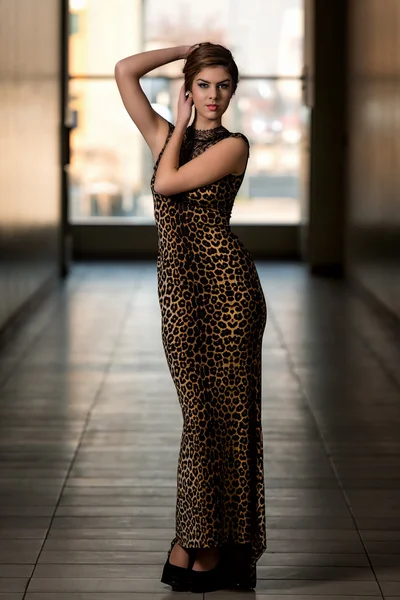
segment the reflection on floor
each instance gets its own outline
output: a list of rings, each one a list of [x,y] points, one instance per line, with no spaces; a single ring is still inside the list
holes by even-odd
[[[0,420],[0,600],[164,600],[175,597],[185,600],[192,594],[173,594],[158,580],[173,531],[177,452],[182,420],[161,344],[155,262],[142,262],[131,265],[78,265],[64,290],[50,298],[39,313],[2,352]],[[216,592],[205,596],[217,600],[251,598],[275,600],[314,600],[400,598],[400,347],[389,330],[342,282],[310,278],[304,265],[257,263],[269,310],[263,357],[263,414],[267,508],[268,549],[259,563],[257,593]]]

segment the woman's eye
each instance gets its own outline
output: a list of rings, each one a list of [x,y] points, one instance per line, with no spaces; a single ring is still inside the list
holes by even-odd
[[[227,88],[228,86],[228,84],[220,84],[219,88],[220,87]],[[198,85],[201,87],[206,86],[209,84],[201,83]]]

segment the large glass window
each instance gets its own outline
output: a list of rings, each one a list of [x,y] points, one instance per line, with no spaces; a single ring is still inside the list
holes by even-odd
[[[153,221],[153,209],[150,185],[153,163],[151,152],[123,107],[113,75],[115,63],[121,58],[144,50],[205,41],[220,43],[230,48],[239,67],[240,81],[229,108],[223,117],[223,123],[230,131],[242,131],[250,140],[250,157],[245,178],[238,194],[232,214],[232,223],[295,223],[299,222],[300,118],[303,20],[301,0],[204,0],[197,2],[170,0],[119,0],[113,4],[105,0],[70,0],[70,69],[69,106],[71,118],[75,125],[71,135],[70,196],[70,218],[72,222],[118,220],[136,223]],[[184,61],[176,61],[153,71],[141,79],[142,86],[154,108],[174,123],[179,90],[183,81],[181,71]]]

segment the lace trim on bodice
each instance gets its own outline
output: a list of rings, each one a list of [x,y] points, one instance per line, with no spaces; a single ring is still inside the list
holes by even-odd
[[[195,129],[191,124],[186,131],[188,137],[204,141],[212,140],[218,137],[222,134],[229,133],[229,132],[225,127],[221,125],[214,128],[206,129]]]
[[[228,129],[221,125],[210,129],[196,129],[191,125],[186,128],[180,151],[179,165],[183,165],[202,153],[211,145],[227,137],[241,136],[249,143],[246,137],[240,133],[231,133]],[[165,146],[173,131],[174,125],[169,122],[169,131],[166,142],[158,157],[153,170],[155,172],[165,148]],[[230,175],[235,178],[242,178],[244,173],[237,175]]]
[[[197,156],[207,149],[208,146],[227,137],[229,137],[230,133],[228,129],[221,125],[215,128],[203,130],[201,129],[195,129],[191,124],[186,130],[185,136],[181,148],[180,164],[184,164]]]

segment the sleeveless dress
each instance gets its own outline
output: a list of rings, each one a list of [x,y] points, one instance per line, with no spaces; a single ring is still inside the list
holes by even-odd
[[[182,410],[183,424],[177,471],[176,533],[168,553],[176,542],[187,548],[224,547],[226,555],[240,568],[247,568],[255,574],[255,564],[266,549],[265,502],[263,454],[263,438],[261,420],[261,355],[262,339],[267,319],[266,303],[253,259],[240,240],[230,229],[230,218],[235,198],[244,176],[230,174],[206,186],[168,197],[154,191],[154,183],[158,165],[175,126],[169,123],[168,136],[155,164],[151,184],[158,238],[157,273],[162,341],[168,365]],[[192,125],[186,128],[181,147],[179,165],[184,164],[227,136],[241,136],[250,144],[243,134],[230,132],[222,125],[210,130],[194,129]]]

